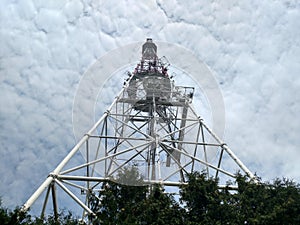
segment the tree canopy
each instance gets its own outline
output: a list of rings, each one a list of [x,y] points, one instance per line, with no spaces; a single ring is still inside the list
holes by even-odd
[[[196,172],[191,174],[187,175],[187,185],[182,185],[179,189],[179,197],[166,193],[163,186],[157,185],[146,186],[142,184],[143,179],[134,168],[128,168],[122,173],[120,173],[116,182],[110,181],[104,182],[98,196],[92,195],[90,199],[91,206],[98,216],[93,219],[93,224],[175,224],[267,224],[273,225],[280,224],[300,224],[300,189],[299,184],[287,179],[276,179],[271,183],[253,182],[246,177],[238,174],[235,181],[238,190],[232,190],[228,187],[220,189],[218,185],[218,180],[211,178],[207,178],[206,174]],[[58,221],[52,216],[42,219],[36,218],[18,208],[12,211],[4,207],[0,201],[0,220],[2,225],[11,224],[30,224],[34,225],[53,224],[79,224],[79,220],[74,217],[70,212],[66,213],[60,213]],[[130,186],[126,184],[126,180],[135,181],[137,186]]]

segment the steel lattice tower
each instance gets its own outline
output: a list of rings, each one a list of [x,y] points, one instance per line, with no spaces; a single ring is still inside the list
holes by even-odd
[[[207,126],[203,120],[195,111],[192,104],[194,93],[194,87],[177,86],[168,74],[167,66],[157,56],[157,46],[148,38],[146,42],[142,47],[142,58],[140,62],[132,73],[128,73],[128,77],[121,91],[104,114],[82,138],[29,199],[24,205],[23,209],[27,211],[43,192],[45,197],[41,210],[43,216],[49,201],[53,206],[54,215],[58,213],[58,200],[59,196],[56,189],[64,192],[74,200],[84,211],[83,217],[96,214],[88,202],[89,195],[97,195],[102,183],[108,180],[113,180],[121,170],[128,166],[136,166],[144,179],[144,185],[159,184],[166,186],[179,186],[186,182],[185,175],[194,171],[204,172],[209,176],[234,178],[237,171],[239,170],[251,178],[256,178],[221,139]],[[71,161],[78,152],[84,152],[83,162]],[[224,157],[227,163],[223,166]]]

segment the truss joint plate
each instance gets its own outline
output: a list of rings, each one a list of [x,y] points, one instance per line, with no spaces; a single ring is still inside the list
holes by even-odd
[[[58,174],[52,173],[51,172],[48,176],[48,177],[52,177],[53,179],[57,179],[58,178]]]

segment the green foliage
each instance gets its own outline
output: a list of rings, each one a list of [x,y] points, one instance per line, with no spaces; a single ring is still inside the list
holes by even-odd
[[[0,198],[0,221],[2,225],[20,224],[21,225],[34,224],[31,217],[28,213],[23,211],[19,208],[17,207],[12,211],[11,211],[6,208],[2,207],[2,202]]]
[[[206,178],[206,174],[201,174],[197,172],[187,175],[188,181],[188,185],[181,187],[180,195],[181,195],[180,201],[184,204],[187,211],[188,219],[191,223],[199,223],[206,220],[206,217],[217,216],[215,212],[215,207],[220,204],[220,198],[218,188],[218,184],[217,180],[209,179]]]
[[[178,204],[171,195],[165,194],[163,189],[160,185],[147,186],[143,185],[143,180],[140,176],[136,168],[132,167],[133,168],[126,168],[123,172],[119,174],[117,179],[118,183],[112,182],[108,182],[104,183],[97,199],[102,199],[98,201],[93,198],[94,205],[97,210],[97,218],[94,222],[94,224],[166,224],[166,222],[172,224],[182,224],[182,217],[180,213],[182,210]],[[129,186],[123,183],[128,181],[132,184],[142,185],[140,186]]]
[[[233,224],[233,219],[235,215],[235,202],[236,204],[235,196],[231,194],[227,188],[220,190],[218,186],[218,180],[213,178],[207,178],[206,174],[195,172],[187,176],[188,180],[188,184],[181,187],[180,196],[180,201],[183,205],[186,212],[186,224]]]
[[[52,215],[48,216],[45,220],[43,220],[36,218],[36,222],[35,225],[71,225],[77,225],[79,222],[77,218],[74,218],[74,217],[70,211],[66,213],[63,211],[59,213],[58,218],[56,218]]]
[[[205,174],[193,173],[188,176],[188,185],[182,186],[180,192],[181,196],[180,200],[184,205],[186,212],[187,224],[271,224],[300,224],[300,191],[299,186],[288,180],[275,180],[273,184],[256,183],[248,180],[246,176],[237,175],[236,182],[238,185],[238,190],[234,191],[230,191],[228,187],[222,190],[218,189],[218,181],[211,178],[207,178]]]
[[[125,168],[124,172],[119,172],[118,177],[116,182],[109,181],[104,183],[98,197],[92,196],[91,200],[93,203],[93,210],[97,212],[97,218],[94,222],[94,224],[135,224],[137,216],[135,212],[134,207],[139,204],[142,200],[146,198],[147,186],[143,185],[143,180],[140,176],[137,169],[134,167],[129,168]],[[131,184],[142,185],[140,186],[130,186],[126,184]]]
[[[155,185],[151,187],[149,195],[139,203],[135,209],[138,215],[137,218],[138,224],[162,224],[160,225],[167,224],[174,224],[172,225],[180,224],[184,224],[183,215],[183,210],[178,203],[174,199],[172,195],[164,193],[164,189],[159,185]]]
[[[261,183],[257,184],[247,181],[247,178],[239,175],[236,180],[238,184],[238,192],[236,195],[238,210],[238,222],[252,224],[274,224],[272,225],[281,224],[300,224],[300,190],[298,185],[291,181],[286,179],[281,180],[277,179],[271,184],[265,184]]]
[[[58,215],[58,219],[55,219],[54,216],[49,216],[48,218],[44,219],[33,217],[27,212],[22,210],[22,209],[17,207],[12,211],[2,206],[1,202],[1,198],[0,201],[0,224],[3,225],[77,225],[79,220],[75,219],[70,211],[66,215],[63,211]]]
[[[180,194],[179,201],[174,199],[173,195],[166,194],[163,187],[159,185],[155,185],[149,186],[143,185],[143,180],[140,176],[137,169],[133,167],[126,169],[118,175],[117,182],[108,182],[104,183],[98,196],[91,196],[90,200],[91,206],[97,213],[97,218],[94,218],[93,224],[104,224],[113,225],[120,224],[124,225],[129,224],[154,224],[158,225],[163,224],[214,224],[218,225],[225,224],[242,224],[287,225],[300,224],[300,188],[298,184],[286,179],[277,179],[270,183],[255,183],[244,176],[238,175],[236,179],[237,190],[232,191],[227,187],[220,190],[218,187],[218,180],[211,178],[207,178],[206,174],[196,173],[187,175],[188,184],[180,187]],[[35,225],[56,225],[60,224],[69,225],[79,224],[79,221],[69,213],[61,212],[58,216],[58,220],[52,216],[42,220],[34,217],[18,208],[12,211],[2,206],[0,200],[0,224],[6,225],[10,224]],[[126,186],[126,182],[134,183],[141,186]]]

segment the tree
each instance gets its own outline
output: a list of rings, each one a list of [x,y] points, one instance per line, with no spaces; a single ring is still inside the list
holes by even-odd
[[[19,207],[17,207],[12,211],[2,206],[2,201],[0,198],[0,220],[2,225],[10,225],[14,224],[25,225],[33,224],[31,216],[26,212],[22,211]]]
[[[143,183],[143,179],[139,174],[137,168],[133,167],[125,168],[124,171],[118,173],[117,182],[108,181],[103,183],[102,189],[99,193],[98,197],[93,196],[90,201],[93,202],[93,208],[97,213],[97,218],[94,223],[109,224],[135,224],[137,215],[135,215],[135,211],[131,209],[146,198],[147,188]],[[141,186],[131,186],[128,184],[135,184]]]
[[[197,172],[187,175],[188,180],[187,185],[181,186],[180,195],[180,202],[185,205],[188,223],[191,224],[205,224],[210,223],[215,220],[219,218],[219,213],[217,209],[221,203],[220,194],[218,186],[218,180],[211,178],[207,178],[206,174]]]
[[[135,166],[131,168],[127,168],[118,174],[117,183],[109,181],[104,183],[98,197],[92,199],[93,205],[97,212],[97,218],[93,223],[104,224],[172,224],[183,224],[183,217],[181,214],[182,210],[178,203],[174,199],[171,195],[164,193],[164,189],[159,185],[155,185],[147,186],[143,184],[143,180]],[[133,183],[144,186],[128,186]],[[126,181],[130,181],[129,185],[125,185]]]
[[[72,212],[68,211],[67,213],[63,210],[58,214],[58,218],[55,218],[54,215],[51,215],[47,217],[47,218],[43,220],[36,218],[35,221],[34,225],[78,225],[79,223],[78,219],[77,218],[73,216]]]
[[[207,178],[206,174],[202,174],[197,172],[187,175],[188,180],[187,185],[180,186],[180,199],[176,201],[172,195],[165,193],[163,187],[159,185],[153,185],[149,186],[143,185],[143,180],[136,168],[132,167],[120,172],[117,179],[118,183],[110,181],[103,183],[99,196],[92,196],[90,200],[92,208],[96,211],[97,218],[94,218],[93,224],[154,224],[158,225],[165,224],[214,224],[218,225],[225,224],[242,224],[287,225],[300,224],[300,185],[287,179],[276,179],[271,183],[254,183],[245,176],[237,175],[236,182],[238,186],[237,190],[233,191],[226,187],[220,190],[218,186],[218,180],[211,178]],[[79,220],[73,217],[72,213],[62,211],[59,215],[57,220],[52,216],[42,219],[33,217],[27,212],[22,211],[19,207],[12,210],[3,207],[0,198],[0,223],[4,225],[12,224],[17,225],[56,225],[60,224],[69,225],[79,224]],[[126,181],[137,184],[142,186],[132,186],[126,185]]]
[[[78,224],[78,220],[73,216],[71,212],[68,212],[66,215],[64,211],[63,211],[59,213],[59,216],[57,221],[54,217],[55,216],[49,216],[48,218],[44,219],[33,217],[30,215],[28,211],[23,211],[21,208],[17,207],[12,211],[2,206],[2,203],[0,198],[0,224],[3,225],[76,225]]]
[[[300,188],[298,183],[298,185],[294,182],[290,180],[286,179],[281,180],[277,179],[270,185],[268,185],[270,194],[268,195],[274,200],[271,202],[272,206],[272,210],[269,217],[270,217],[274,224],[300,224]]]
[[[257,184],[247,180],[246,177],[240,175],[236,178],[238,185],[238,192],[236,195],[237,203],[236,201],[238,219],[237,220],[240,224],[244,223],[251,224],[271,224],[275,225],[278,224],[300,224],[300,190],[298,185],[291,181],[286,179],[281,180],[277,178],[272,184],[266,183],[261,183]]]
[[[150,194],[133,209],[137,211],[138,216],[137,219],[139,223],[137,224],[154,224],[158,225],[171,224],[175,225],[184,224],[184,210],[180,207],[179,203],[175,201],[173,196],[164,192],[164,190],[161,185],[152,185],[149,190]]]

